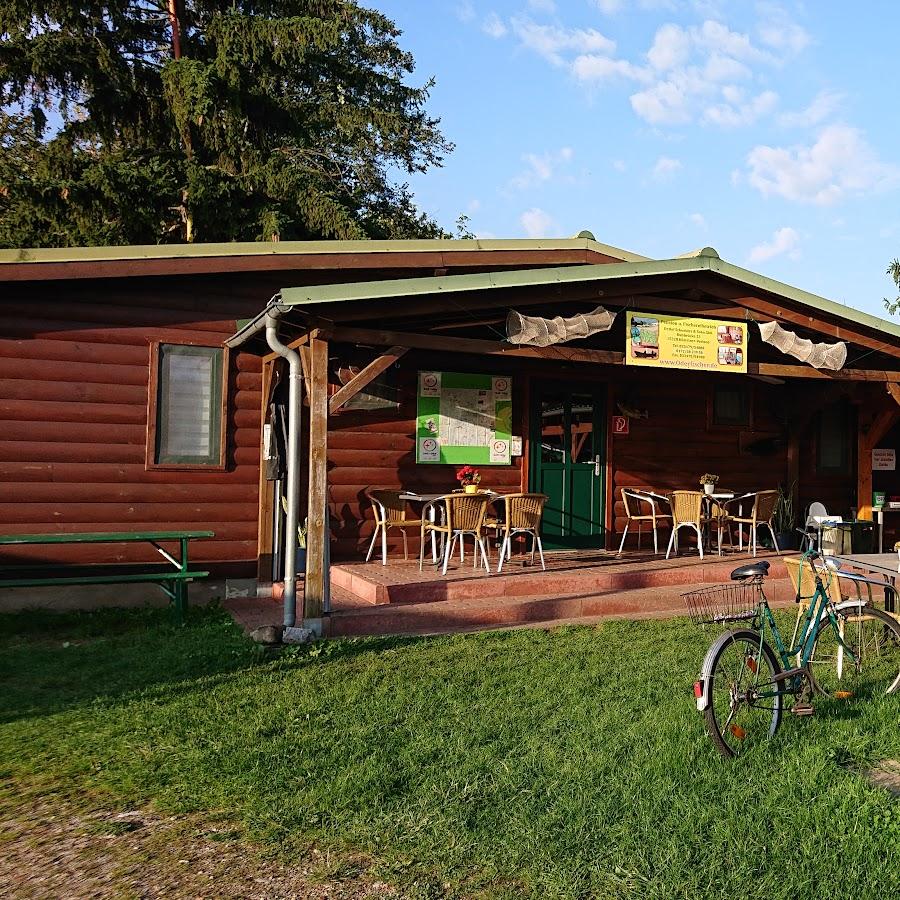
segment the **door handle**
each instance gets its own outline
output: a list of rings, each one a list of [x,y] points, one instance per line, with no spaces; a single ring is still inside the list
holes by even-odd
[[[594,461],[594,476],[600,476],[601,459],[600,454],[596,454]]]

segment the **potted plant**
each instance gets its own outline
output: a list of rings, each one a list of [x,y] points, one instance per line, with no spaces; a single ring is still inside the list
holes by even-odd
[[[713,474],[705,473],[700,477],[699,482],[707,495],[711,495],[715,492],[715,487],[719,480],[719,476]]]
[[[798,536],[794,529],[796,524],[795,491],[796,483],[790,487],[786,492],[781,484],[778,489],[778,497],[772,514],[772,525],[778,550],[796,549]]]
[[[467,493],[476,493],[481,480],[480,472],[471,466],[467,465],[459,469],[456,474],[456,477],[463,489]]]

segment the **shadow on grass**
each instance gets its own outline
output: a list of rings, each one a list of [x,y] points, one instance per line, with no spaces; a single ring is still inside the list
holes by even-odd
[[[268,665],[281,669],[368,654],[381,654],[425,639],[413,637],[364,638],[322,642],[306,646],[286,647],[272,653],[249,640],[221,607],[190,608],[185,627],[176,627],[170,609],[108,609],[86,612],[30,611],[0,615],[0,723],[43,716],[84,705],[119,702],[135,694],[168,699],[195,690],[201,679],[206,687],[225,681],[252,666]]]

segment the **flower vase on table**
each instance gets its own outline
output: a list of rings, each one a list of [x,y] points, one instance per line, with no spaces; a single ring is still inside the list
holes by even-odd
[[[706,495],[712,495],[715,491],[719,478],[717,475],[706,473],[701,476],[699,480],[702,487]]]
[[[474,493],[478,492],[481,478],[480,473],[474,467],[467,465],[459,469],[455,475],[465,493]]]

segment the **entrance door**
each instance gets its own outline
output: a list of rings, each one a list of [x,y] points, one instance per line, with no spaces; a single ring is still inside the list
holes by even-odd
[[[529,480],[533,491],[544,493],[550,498],[545,506],[542,528],[542,538],[547,547],[564,548],[604,547],[604,532],[605,436],[603,426],[605,419],[601,388],[594,386],[580,388],[557,384],[535,384],[530,437],[531,455]]]

